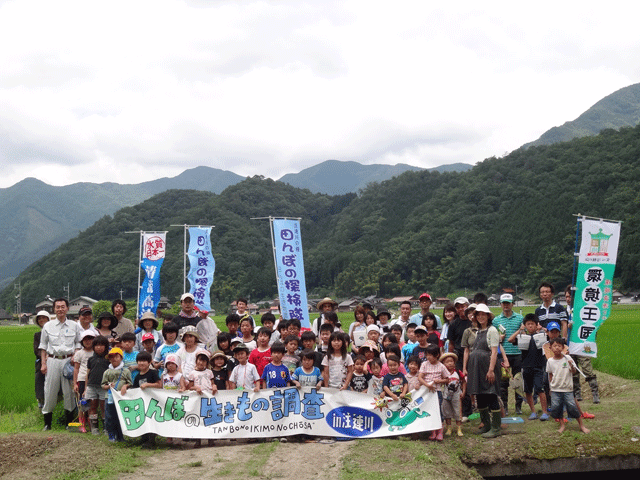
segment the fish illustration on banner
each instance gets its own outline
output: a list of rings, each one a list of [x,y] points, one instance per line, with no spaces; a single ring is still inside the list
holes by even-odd
[[[142,283],[139,293],[138,312],[139,317],[145,312],[150,311],[155,315],[158,304],[160,300],[160,270],[165,257],[166,243],[166,232],[154,232],[152,233],[142,232],[142,257],[140,263],[142,269],[145,273],[145,277]]]

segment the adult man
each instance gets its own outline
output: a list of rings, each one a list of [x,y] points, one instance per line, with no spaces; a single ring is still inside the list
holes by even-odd
[[[576,363],[579,370],[585,375],[585,379],[591,389],[594,404],[600,403],[599,394],[599,388],[596,375],[592,365],[590,357],[583,356],[572,354],[571,357]],[[572,296],[572,286],[570,285],[565,288],[565,297],[567,304],[567,315],[569,324],[571,324],[573,299]],[[573,387],[575,400],[582,401],[580,378],[580,373],[576,372],[573,376]]]
[[[513,312],[513,296],[510,294],[503,294],[500,298],[502,309],[502,313],[494,318],[492,323],[500,332],[500,341],[511,368],[512,376],[521,371],[521,366],[522,358],[520,349],[506,340],[522,326],[523,317],[518,313]],[[508,413],[509,378],[501,380],[501,396],[505,409]],[[517,415],[521,414],[521,408],[523,399],[519,394],[515,393],[515,410]]]
[[[172,322],[176,324],[180,329],[189,325],[195,327],[201,321],[201,317],[195,309],[195,301],[194,297],[191,293],[187,292],[180,297],[181,309],[178,315],[173,318]]]
[[[41,356],[41,373],[45,375],[45,381],[44,404],[42,410],[44,417],[44,430],[51,430],[53,411],[57,403],[59,393],[62,389],[67,424],[73,420],[73,415],[76,405],[71,379],[67,379],[63,375],[64,368],[76,350],[80,348],[80,337],[82,330],[78,323],[66,318],[68,310],[68,301],[64,298],[57,298],[53,304],[56,317],[43,325],[39,347]]]
[[[317,304],[317,308],[322,314],[314,320],[312,324],[312,329],[316,336],[319,336],[319,330],[322,323],[324,323],[324,316],[326,313],[333,312],[338,305],[335,301],[328,297],[326,297]]]
[[[403,338],[405,334],[406,326],[412,321],[410,320],[411,314],[411,303],[407,300],[401,302],[400,307],[400,317],[391,322],[390,326],[397,324],[403,328]],[[416,324],[419,325],[422,323],[421,316],[420,321]]]
[[[422,325],[422,320],[424,315],[430,312],[430,307],[432,304],[432,299],[430,295],[426,293],[421,294],[419,298],[419,303],[421,311],[415,314],[410,317],[410,321],[416,323],[416,325]],[[442,325],[440,317],[437,315],[435,315],[436,319],[436,329],[441,332]]]
[[[252,324],[252,329],[256,327],[255,321],[254,319],[247,310],[248,306],[248,299],[240,297],[236,300],[236,304],[237,310],[236,312],[242,321],[242,320],[247,318],[251,320]]]
[[[127,332],[134,333],[134,327],[132,322],[128,318],[124,317],[125,312],[126,314],[127,308],[126,304],[122,299],[117,299],[112,302],[111,310],[118,321],[116,327],[111,331],[116,333],[116,337],[109,340],[113,343],[123,334]]]
[[[466,317],[465,311],[469,305],[469,300],[465,297],[457,297],[454,301],[454,307],[456,310],[456,316],[452,321],[449,326],[447,339],[449,340],[449,352],[457,354],[458,360],[456,366],[459,370],[463,370],[464,354],[464,349],[462,346],[462,339],[465,330],[472,326],[472,322]],[[467,394],[462,400],[462,410],[463,422],[473,413],[470,396]]]
[[[83,330],[89,330],[93,332],[96,338],[99,334],[99,333],[92,323],[93,320],[92,315],[92,309],[87,306],[83,306],[79,311],[79,317],[78,322]]]
[[[550,283],[544,282],[539,285],[539,295],[542,300],[542,305],[535,310],[535,313],[538,317],[540,326],[546,329],[547,323],[550,321],[557,321],[561,326],[561,336],[567,340],[568,326],[568,318],[566,310],[563,306],[555,302],[554,298],[554,287]]]

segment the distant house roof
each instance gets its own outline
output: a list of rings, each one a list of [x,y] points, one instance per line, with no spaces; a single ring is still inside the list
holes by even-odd
[[[416,301],[416,300],[414,296],[404,296],[400,297],[395,297],[390,300],[391,302],[395,302],[400,303],[404,301]]]
[[[13,317],[12,315],[7,313],[4,309],[0,309],[0,320],[6,320],[13,319]]]

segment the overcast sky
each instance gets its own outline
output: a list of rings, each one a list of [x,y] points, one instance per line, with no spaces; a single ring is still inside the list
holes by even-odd
[[[432,167],[455,162],[475,163],[493,155],[499,156],[539,137],[545,130],[575,118],[607,94],[640,81],[640,40],[637,15],[630,12],[630,2],[404,2],[345,1],[289,2],[135,0],[103,2],[18,0],[0,1],[0,188],[32,176],[57,186],[83,181],[133,183],[176,175],[188,168],[205,165],[245,175],[261,174],[275,179],[329,159]]]

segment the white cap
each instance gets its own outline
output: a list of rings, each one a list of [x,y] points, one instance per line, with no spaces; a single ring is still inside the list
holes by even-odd
[[[187,298],[189,298],[195,301],[194,295],[188,292],[182,295],[180,299],[181,302]]]
[[[462,297],[457,297],[454,301],[454,305],[461,304],[469,304],[469,300],[465,297],[460,296]]]
[[[380,333],[380,330],[378,326],[373,324],[368,326],[367,326],[366,330],[367,334],[371,331],[375,331],[379,333]]]
[[[513,296],[510,294],[506,293],[500,296],[500,303],[506,302],[511,303],[513,302]]]

